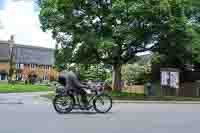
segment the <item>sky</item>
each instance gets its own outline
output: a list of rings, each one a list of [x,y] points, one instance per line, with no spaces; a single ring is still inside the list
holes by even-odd
[[[12,34],[15,38],[15,43],[19,44],[28,45],[38,46],[50,48],[55,48],[55,46],[56,42],[52,39],[51,34],[50,32],[46,33],[41,30],[38,15],[39,14],[38,9],[36,5],[36,0],[0,0],[0,40],[8,40]],[[146,52],[138,54],[138,55],[142,55],[147,53]]]
[[[10,37],[10,35],[14,35],[16,43],[21,44],[27,45],[40,46],[50,48],[54,48],[55,46],[55,42],[52,38],[50,32],[46,33],[41,30],[40,27],[41,26],[39,20],[38,15],[39,13],[37,9],[36,11],[36,5],[35,0],[0,0],[0,40],[8,40]]]

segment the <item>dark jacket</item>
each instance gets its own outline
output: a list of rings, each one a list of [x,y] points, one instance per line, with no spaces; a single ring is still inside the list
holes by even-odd
[[[68,89],[75,89],[86,88],[87,86],[80,83],[80,80],[79,82],[78,78],[74,72],[70,71],[68,72],[64,71],[60,73],[60,76],[65,78],[65,88]]]

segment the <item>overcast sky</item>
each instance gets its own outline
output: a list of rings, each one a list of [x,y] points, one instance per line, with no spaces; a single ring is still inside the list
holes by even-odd
[[[42,46],[43,47],[54,48],[55,46],[55,41],[52,40],[51,35],[50,33],[44,33],[40,28],[40,23],[38,17],[38,12],[36,9],[36,4],[37,3],[33,2],[37,0],[0,0],[0,40],[8,40],[12,33],[15,37],[15,42],[18,43],[26,45]]]

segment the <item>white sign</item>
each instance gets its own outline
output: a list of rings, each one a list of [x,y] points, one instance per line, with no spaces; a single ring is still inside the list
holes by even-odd
[[[170,87],[177,88],[179,88],[179,73],[177,72],[170,72]]]
[[[169,86],[173,88],[179,88],[179,72],[173,72],[165,71],[161,71],[161,85],[164,86]]]
[[[161,85],[166,86],[168,85],[169,76],[169,72],[165,71],[162,71],[161,74]]]

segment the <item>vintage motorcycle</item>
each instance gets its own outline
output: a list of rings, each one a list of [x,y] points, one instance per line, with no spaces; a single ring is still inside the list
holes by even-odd
[[[56,94],[53,100],[53,104],[54,108],[58,113],[63,114],[71,112],[73,110],[89,110],[93,109],[98,113],[106,113],[110,111],[112,107],[112,100],[111,96],[107,93],[95,87],[93,88],[95,89],[83,89],[86,91],[87,95],[87,99],[89,103],[90,104],[86,107],[82,105],[84,104],[81,102],[81,95],[77,92],[73,90],[66,90],[62,87],[58,87],[56,90]]]

